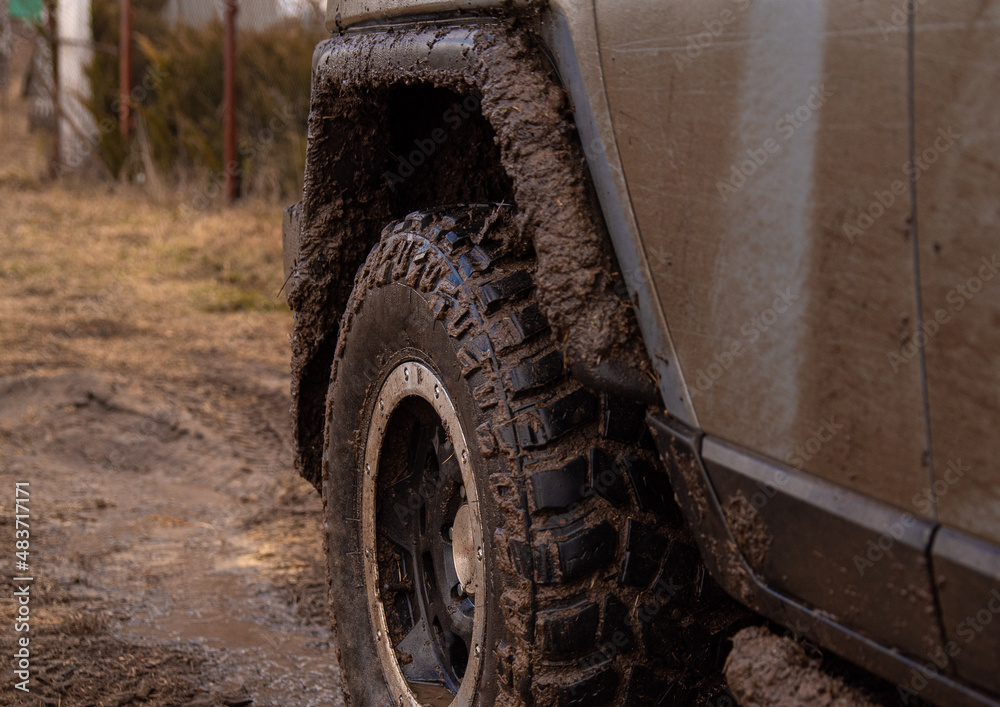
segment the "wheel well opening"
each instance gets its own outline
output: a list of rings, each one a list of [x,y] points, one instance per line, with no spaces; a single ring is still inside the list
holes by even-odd
[[[384,99],[387,113],[383,179],[389,188],[392,216],[397,218],[415,210],[449,204],[466,203],[513,202],[513,184],[503,168],[494,131],[481,112],[481,97],[475,90],[464,93],[427,84],[389,86]]]
[[[296,434],[299,448],[297,465],[301,474],[319,488],[321,482],[323,418],[315,412],[325,408],[339,320],[353,287],[354,276],[378,240],[384,226],[416,210],[462,203],[514,203],[514,185],[503,166],[495,131],[482,113],[480,93],[472,86],[444,87],[426,83],[396,83],[331,91],[313,100],[303,206],[309,217],[307,228],[318,245],[299,266],[303,282],[311,283],[302,296],[294,290],[290,299],[297,315],[294,369],[302,382],[297,388]]]

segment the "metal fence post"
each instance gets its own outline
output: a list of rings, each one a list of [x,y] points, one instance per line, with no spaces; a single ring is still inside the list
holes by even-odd
[[[131,0],[121,0],[119,59],[119,120],[121,136],[126,143],[130,135],[131,108],[130,104],[132,79],[131,75],[132,53],[132,28],[133,12]]]
[[[237,0],[226,0],[225,23],[224,91],[224,159],[226,198],[227,204],[232,204],[238,196],[238,168],[236,147],[237,139],[236,106],[236,26]]]

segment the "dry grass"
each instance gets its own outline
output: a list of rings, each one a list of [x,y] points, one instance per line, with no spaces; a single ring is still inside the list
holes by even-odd
[[[193,212],[177,195],[153,198],[139,191],[108,184],[47,184],[38,179],[45,162],[38,154],[37,140],[26,132],[25,106],[11,96],[8,109],[0,117],[0,136],[10,134],[0,150],[0,375],[76,367],[97,368],[125,373],[158,370],[168,377],[193,375],[208,360],[225,367],[227,361],[286,362],[291,316],[282,298],[280,208],[252,203],[219,212]]]

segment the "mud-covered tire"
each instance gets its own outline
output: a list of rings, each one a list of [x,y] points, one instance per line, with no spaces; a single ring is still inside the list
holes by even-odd
[[[571,377],[533,294],[534,260],[505,253],[509,225],[504,214],[489,206],[467,206],[415,213],[387,227],[359,273],[341,325],[329,397],[323,482],[332,603],[341,663],[350,702],[354,707],[397,704],[382,675],[366,603],[360,522],[363,451],[380,387],[398,361],[416,360],[434,369],[454,402],[475,470],[484,534],[486,573],[486,647],[474,705],[631,706],[703,703],[723,689],[720,673],[733,616],[728,601],[703,570],[663,470],[649,442],[644,406],[585,389]]]

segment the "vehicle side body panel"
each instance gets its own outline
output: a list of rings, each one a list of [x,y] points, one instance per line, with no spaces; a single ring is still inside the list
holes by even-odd
[[[947,3],[917,2],[913,17],[915,126],[914,148],[924,341],[926,349],[931,435],[934,452],[934,489],[939,519],[944,527],[936,536],[931,558],[938,590],[948,658],[960,676],[1000,693],[1000,547],[1000,371],[1000,139],[1000,1],[953,0]]]
[[[729,593],[799,636],[824,647],[894,682],[904,703],[912,705],[914,696],[950,707],[979,705],[998,706],[1000,701],[957,681],[940,647],[922,655],[907,655],[851,628],[822,608],[810,606],[770,586],[770,581],[755,573],[739,548],[739,541],[728,524],[726,515],[708,477],[708,466],[732,475],[736,485],[750,481],[755,487],[762,477],[775,485],[769,503],[779,508],[770,513],[802,512],[809,498],[829,511],[840,506],[836,525],[853,536],[867,524],[883,522],[893,510],[822,481],[713,440],[667,416],[655,413],[648,418],[681,505],[689,521],[708,568]],[[866,630],[878,633],[888,628],[890,622],[909,616],[911,607],[900,602],[900,608]],[[797,527],[811,519],[805,514]],[[909,535],[908,543],[917,538],[918,533]],[[975,650],[993,645],[986,641]],[[788,484],[776,482],[784,475]],[[812,547],[802,552],[813,552],[818,548]],[[945,665],[945,672],[939,671],[938,665]],[[781,532],[793,533],[792,527]]]
[[[902,167],[908,159],[906,33],[881,39],[876,23],[884,4],[818,0],[757,3],[735,0],[674,4],[672,13],[642,0],[597,0],[598,19],[606,81],[633,206],[653,273],[701,427],[707,432],[920,515],[930,516],[925,500],[931,476],[924,460],[925,428],[919,364],[915,361],[893,374],[886,358],[912,336],[915,320],[913,263],[908,225],[911,204]],[[885,214],[852,243],[842,226],[896,180],[904,189]]]
[[[1000,1],[958,0],[946,3],[919,3],[915,14],[914,61],[916,121],[915,146],[917,210],[925,340],[938,515],[943,524],[1000,544],[1000,231]]]
[[[952,663],[960,676],[1000,694],[1000,672],[997,668],[997,658],[1000,654],[1000,623],[997,619],[1000,614],[1000,550],[997,546],[950,529],[944,528],[936,535],[932,555],[945,634],[944,654],[950,669]]]
[[[855,631],[913,656],[922,657],[939,649],[941,644],[926,553],[933,533],[933,523],[914,518],[890,506],[766,460],[707,436],[701,446],[705,466],[733,536],[755,575],[767,578],[768,584],[776,590],[819,608]]]

